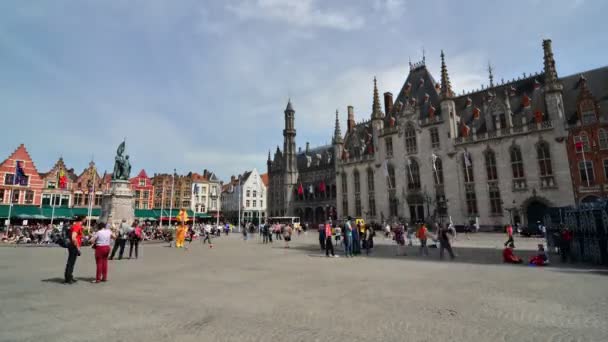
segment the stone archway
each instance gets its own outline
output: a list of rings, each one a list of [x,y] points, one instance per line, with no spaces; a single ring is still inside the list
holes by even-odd
[[[527,205],[525,208],[525,217],[526,221],[525,223],[529,226],[536,225],[537,222],[543,222],[545,214],[549,207],[548,202],[537,199],[533,199],[527,203]]]
[[[300,222],[304,223],[304,213],[302,209],[300,208],[296,208],[295,211],[295,216],[300,218]]]
[[[315,210],[314,215],[315,223],[323,223],[327,219],[325,211],[325,208],[321,207],[316,207]]]
[[[314,221],[314,213],[312,208],[308,207],[304,209],[304,222],[307,222],[312,224]]]

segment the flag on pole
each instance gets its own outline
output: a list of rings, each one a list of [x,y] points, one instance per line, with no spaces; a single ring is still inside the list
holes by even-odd
[[[584,143],[583,143],[582,139],[579,138],[581,137],[575,137],[575,147],[577,152],[580,151],[582,151],[584,147]]]
[[[62,167],[59,171],[58,176],[58,181],[59,189],[65,190],[67,187],[67,177],[63,168]]]
[[[319,191],[322,193],[324,193],[326,190],[326,185],[323,179],[320,183],[319,187]]]
[[[20,185],[27,186],[27,176],[26,176],[22,166],[21,161],[17,161],[16,164],[15,171],[15,175],[13,181],[13,185]]]
[[[299,196],[302,196],[304,192],[303,186],[301,182],[300,183],[297,190]]]

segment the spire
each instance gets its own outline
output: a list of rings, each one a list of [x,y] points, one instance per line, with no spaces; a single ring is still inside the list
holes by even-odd
[[[271,159],[271,152],[269,149],[268,153],[268,157],[267,161],[269,161],[270,163]]]
[[[288,112],[295,112],[294,110],[290,99],[288,99],[288,103],[286,108],[285,111]]]
[[[452,91],[448,73],[446,64],[445,63],[445,56],[443,50],[441,50],[441,94],[443,99],[451,98],[453,95],[453,91]]]
[[[333,144],[341,144],[342,142],[342,135],[339,122],[338,110],[336,110],[335,126],[333,142],[335,143]]]
[[[374,81],[373,100],[372,115],[372,119],[380,119],[382,116],[382,114],[379,100],[379,96],[377,86],[377,82],[376,77],[374,77]]]
[[[545,83],[552,89],[557,90],[562,90],[561,84],[560,86],[558,82],[558,77],[556,69],[555,62],[552,50],[552,43],[550,39],[545,39],[547,40],[543,40],[544,62]]]
[[[490,63],[488,63],[489,80],[490,84],[489,82],[490,87],[494,87],[494,86],[493,79],[494,81],[493,73],[493,69]]]

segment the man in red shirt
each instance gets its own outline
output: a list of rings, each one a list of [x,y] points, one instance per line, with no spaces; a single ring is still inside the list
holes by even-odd
[[[67,248],[68,250],[68,257],[66,265],[65,273],[64,278],[65,276],[64,284],[72,284],[76,282],[73,276],[73,272],[76,261],[78,256],[80,256],[80,250],[83,233],[82,225],[86,219],[85,217],[81,217],[73,224],[70,230],[70,240]]]
[[[505,226],[505,229],[508,236],[508,240],[505,242],[504,246],[506,247],[511,244],[514,246],[513,231],[513,227],[509,224]]]

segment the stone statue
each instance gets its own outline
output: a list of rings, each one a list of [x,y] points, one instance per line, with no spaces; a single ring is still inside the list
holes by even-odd
[[[113,180],[128,180],[130,175],[131,167],[129,160],[129,155],[123,156],[125,148],[125,143],[124,141],[118,146],[117,153],[115,159],[114,171],[112,177]]]

